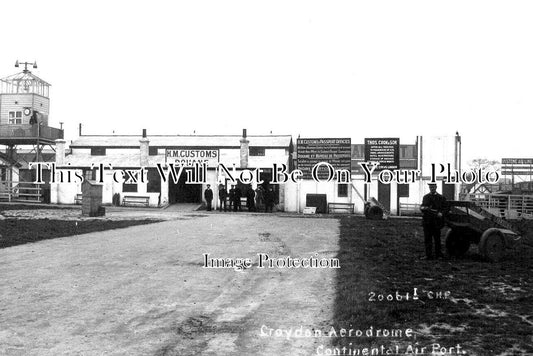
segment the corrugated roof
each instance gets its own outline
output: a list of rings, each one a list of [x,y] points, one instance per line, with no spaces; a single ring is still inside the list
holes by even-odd
[[[153,135],[147,137],[149,141],[149,146],[155,147],[239,147],[242,136],[236,135],[192,135],[188,136],[176,135]],[[142,136],[108,135],[100,135],[96,136],[81,136],[69,146],[73,148],[80,147],[139,147]],[[250,146],[259,147],[289,147],[292,141],[292,135],[267,135],[265,136],[247,136]]]

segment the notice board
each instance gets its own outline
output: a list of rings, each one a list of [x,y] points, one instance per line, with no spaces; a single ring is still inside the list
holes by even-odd
[[[380,163],[376,170],[390,169],[391,170],[399,169],[399,138],[365,138],[365,162],[371,161]]]
[[[343,169],[351,172],[351,138],[299,138],[297,141],[297,168],[303,172],[303,179],[312,179],[312,169],[317,163],[326,162],[332,165],[335,170]],[[323,178],[326,174],[325,169],[319,169],[319,178]]]

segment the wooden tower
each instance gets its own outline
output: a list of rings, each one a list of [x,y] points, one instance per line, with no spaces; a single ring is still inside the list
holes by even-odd
[[[16,62],[15,67],[24,66],[23,71],[7,77],[0,79],[0,147],[3,151],[0,157],[0,181],[4,181],[0,185],[0,199],[3,187],[3,195],[21,191],[22,185],[31,183],[33,179],[29,166],[29,162],[39,162],[48,161],[52,159],[43,154],[43,149],[48,145],[54,153],[55,140],[63,138],[63,130],[49,126],[49,109],[50,105],[49,94],[50,84],[38,77],[29,70],[28,65],[37,69],[37,63]],[[41,187],[27,188],[26,191],[34,189],[40,193]],[[39,198],[36,193],[31,196]]]

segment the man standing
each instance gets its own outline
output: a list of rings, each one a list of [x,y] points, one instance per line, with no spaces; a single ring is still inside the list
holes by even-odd
[[[242,211],[241,202],[242,193],[241,189],[237,186],[235,186],[234,193],[233,201],[234,207],[234,211]]]
[[[248,211],[252,212],[255,211],[255,192],[251,185],[250,184],[247,188],[246,194],[247,202],[247,207]]]
[[[213,192],[211,189],[209,184],[207,184],[207,187],[204,193],[204,197],[206,201],[207,205],[207,211],[211,211],[212,209]]]
[[[268,187],[265,191],[264,196],[265,208],[265,212],[269,212],[272,213],[275,198],[273,189],[271,188],[273,187]]]
[[[435,242],[435,257],[439,258],[443,257],[441,250],[441,241],[440,237],[442,228],[444,225],[444,215],[447,209],[446,199],[436,191],[438,186],[434,183],[428,183],[430,192],[424,196],[420,209],[423,214],[423,222],[424,238],[426,254],[426,259],[430,260],[434,258],[432,251],[432,242]]]
[[[232,211],[234,209],[235,191],[235,185],[232,185],[229,191],[229,211]]]
[[[220,210],[226,212],[227,210],[227,204],[226,199],[228,194],[227,193],[225,186],[222,184],[220,184],[219,187],[219,194],[220,206]]]

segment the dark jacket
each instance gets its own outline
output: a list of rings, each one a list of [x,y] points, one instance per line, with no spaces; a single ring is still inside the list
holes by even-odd
[[[242,192],[240,188],[236,187],[234,193],[234,200],[239,200],[240,202],[240,198],[242,197]]]
[[[421,208],[426,207],[427,209],[422,210],[423,216],[423,225],[436,225],[442,227],[444,223],[443,217],[438,217],[438,213],[445,215],[448,210],[447,202],[445,197],[438,193],[433,194],[429,193],[424,196],[422,201]]]
[[[213,191],[209,188],[207,188],[204,193],[204,197],[206,201],[212,201],[213,199]]]
[[[221,200],[225,200],[228,194],[225,188],[226,187],[223,187],[219,188],[219,199]]]

